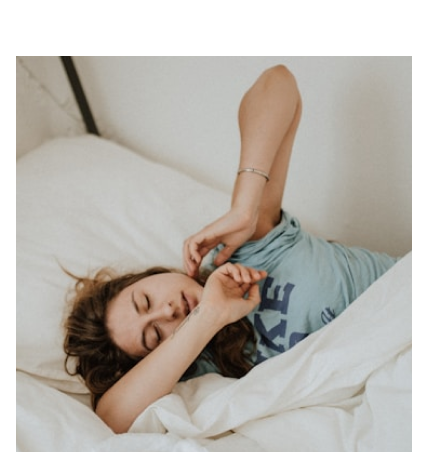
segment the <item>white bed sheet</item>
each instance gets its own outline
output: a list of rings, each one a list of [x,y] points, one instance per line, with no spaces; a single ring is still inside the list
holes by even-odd
[[[22,159],[17,168],[17,447],[20,451],[399,451],[411,451],[411,253],[373,285],[336,320],[286,353],[259,365],[244,378],[237,380],[210,375],[177,385],[173,393],[156,402],[137,418],[128,434],[116,435],[90,410],[86,389],[78,379],[69,377],[63,370],[62,329],[65,290],[71,283],[58,267],[58,261],[79,274],[106,264],[113,264],[120,268],[141,268],[157,262],[179,266],[182,239],[223,211],[229,202],[227,195],[204,186],[178,172],[157,165],[116,145],[92,136],[52,141]],[[184,202],[195,216],[183,217]]]
[[[17,444],[19,450],[28,451],[290,451],[412,451],[411,411],[411,258],[410,254],[376,283],[337,320],[283,355],[262,364],[240,380],[228,379],[212,374],[177,385],[173,393],[161,399],[139,416],[128,434],[116,435],[92,412],[87,403],[50,387],[31,376],[18,372],[17,383]]]
[[[140,416],[131,428],[131,432],[167,431],[189,438],[213,437],[231,430],[253,440],[266,451],[405,451],[411,449],[411,256],[408,256],[382,278],[344,313],[329,326],[312,335],[291,350],[254,368],[246,377],[236,381],[231,381],[212,374],[178,386],[174,394],[163,398]]]

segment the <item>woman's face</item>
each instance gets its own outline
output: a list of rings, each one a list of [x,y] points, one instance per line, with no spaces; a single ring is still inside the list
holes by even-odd
[[[143,357],[147,355],[174,332],[177,327],[184,319],[198,304],[202,298],[203,287],[190,277],[180,273],[163,273],[146,277],[122,290],[116,298],[112,300],[107,309],[107,327],[115,344],[126,353],[132,356]]]

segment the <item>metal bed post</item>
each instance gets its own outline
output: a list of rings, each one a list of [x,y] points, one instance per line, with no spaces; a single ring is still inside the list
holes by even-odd
[[[73,91],[75,97],[78,105],[88,133],[94,134],[100,136],[99,132],[92,114],[89,104],[87,100],[79,77],[71,56],[60,56],[61,59]]]

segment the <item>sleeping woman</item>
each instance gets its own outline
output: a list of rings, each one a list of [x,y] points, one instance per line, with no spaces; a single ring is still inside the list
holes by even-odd
[[[329,323],[396,262],[396,258],[355,247],[351,248],[317,238],[303,231],[297,219],[281,209],[282,200],[292,148],[301,115],[301,99],[294,76],[282,65],[264,71],[242,99],[239,110],[241,153],[230,209],[227,213],[187,239],[183,247],[184,272],[156,266],[144,272],[116,276],[105,268],[92,278],[78,278],[71,312],[67,320],[64,347],[67,356],[66,365],[70,373],[81,375],[90,391],[95,412],[116,432],[126,432],[140,413],[157,399],[171,392],[178,381],[213,372],[239,379],[261,362],[288,350],[309,335]],[[203,258],[210,252],[213,257],[209,275],[201,275]],[[75,359],[76,367],[70,370],[70,356]]]

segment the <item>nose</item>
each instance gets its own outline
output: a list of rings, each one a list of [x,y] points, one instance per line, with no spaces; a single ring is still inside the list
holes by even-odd
[[[175,330],[180,322],[179,318],[180,316],[178,308],[176,308],[172,302],[167,302],[160,304],[157,309],[152,311],[149,315],[152,323],[155,324],[157,330],[160,336],[161,340],[165,339],[175,332]]]
[[[152,312],[152,317],[150,317],[154,320],[159,320],[172,321],[176,319],[178,315],[178,311],[172,301],[168,302],[165,302],[161,304],[160,304],[158,308]]]

